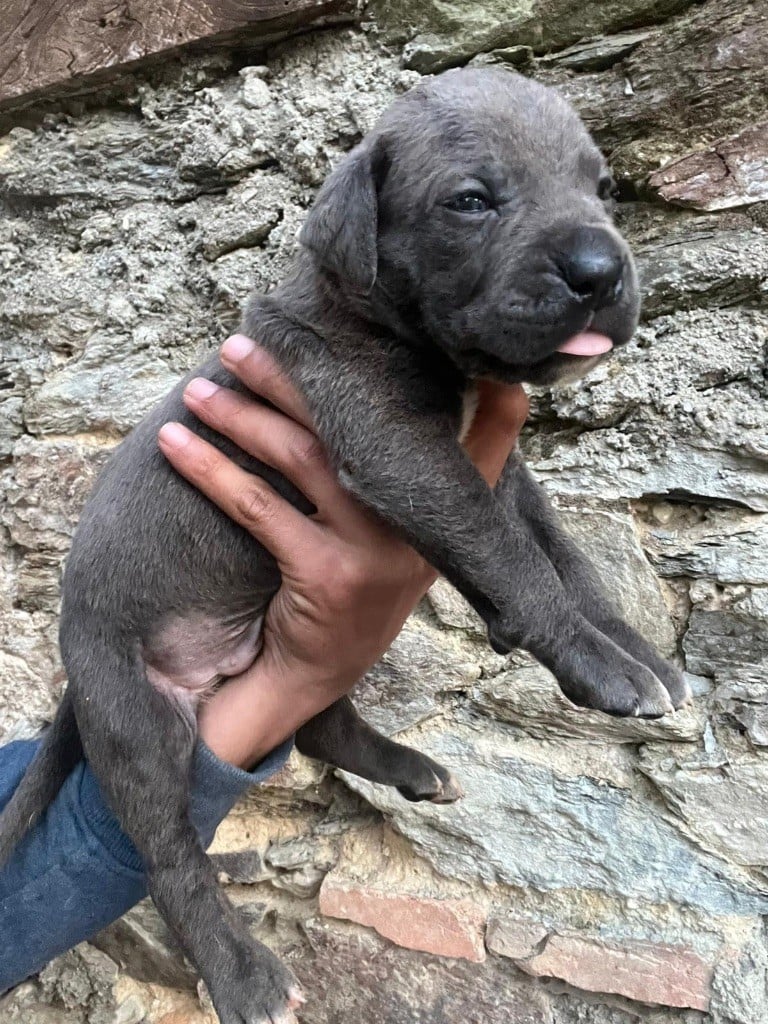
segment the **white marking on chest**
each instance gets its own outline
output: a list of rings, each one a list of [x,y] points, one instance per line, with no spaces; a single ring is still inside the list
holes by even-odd
[[[462,443],[466,437],[474,420],[478,408],[479,400],[479,391],[476,383],[471,382],[464,393],[462,400],[462,414],[458,437],[459,442]]]

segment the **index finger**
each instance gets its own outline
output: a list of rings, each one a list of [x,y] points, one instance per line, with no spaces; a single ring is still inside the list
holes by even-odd
[[[179,423],[171,422],[163,425],[158,434],[158,443],[164,455],[184,478],[219,507],[227,516],[245,529],[274,556],[281,568],[291,567],[306,562],[307,555],[318,543],[319,531],[316,524],[275,491],[265,480],[244,470],[229,459],[218,449]]]
[[[303,397],[297,390],[270,354],[251,339],[241,334],[235,334],[225,341],[220,351],[221,362],[231,372],[251,391],[264,398],[295,421],[313,431],[313,424],[311,415]]]

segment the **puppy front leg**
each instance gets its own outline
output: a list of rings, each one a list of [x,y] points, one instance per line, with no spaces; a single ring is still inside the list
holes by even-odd
[[[506,512],[451,435],[449,427],[426,417],[415,423],[416,412],[384,422],[380,407],[356,410],[355,431],[349,439],[343,429],[330,432],[327,440],[347,487],[378,514],[401,530],[416,549],[461,591],[488,624],[490,641],[499,652],[522,646],[552,671],[566,695],[575,703],[614,714],[657,717],[672,709],[668,694],[654,674],[591,624],[574,604],[552,564],[517,514]],[[363,448],[358,442],[362,431],[378,439],[376,445]]]
[[[595,567],[559,523],[556,512],[542,487],[535,479],[518,452],[514,452],[508,461],[496,489],[499,499],[511,513],[526,523],[532,536],[554,566],[566,592],[584,617],[635,659],[648,667],[664,685],[676,709],[690,701],[690,690],[679,670],[661,657],[651,644],[626,622],[605,593]]]

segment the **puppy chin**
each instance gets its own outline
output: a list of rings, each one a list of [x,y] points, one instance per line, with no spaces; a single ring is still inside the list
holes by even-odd
[[[564,357],[565,365],[558,367],[554,367],[554,377],[549,383],[558,386],[572,383],[582,378],[606,358],[600,354],[592,357]]]
[[[531,368],[530,373],[524,378],[528,383],[544,387],[565,385],[578,381],[607,358],[606,354],[589,357],[562,355],[558,354],[550,357],[541,364]]]

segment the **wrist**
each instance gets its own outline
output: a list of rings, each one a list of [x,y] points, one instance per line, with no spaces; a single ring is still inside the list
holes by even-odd
[[[225,682],[209,701],[201,705],[198,712],[198,732],[201,739],[217,758],[243,769],[248,770],[262,759],[292,733],[291,725],[282,726],[279,703],[268,678],[257,669],[258,661],[244,673]]]

